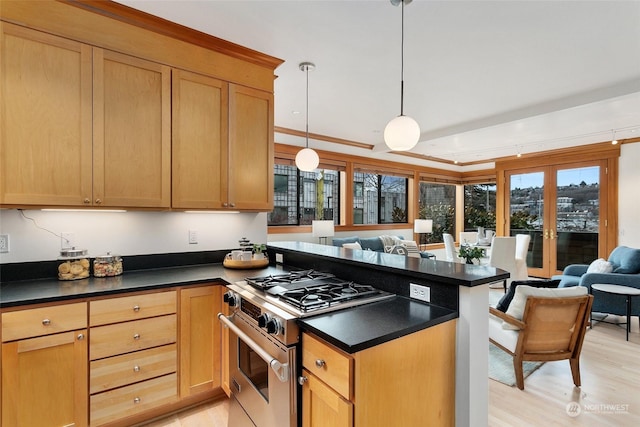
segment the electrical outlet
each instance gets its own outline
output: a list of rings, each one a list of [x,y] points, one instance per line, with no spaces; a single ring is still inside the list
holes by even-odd
[[[275,259],[276,263],[281,264],[283,263],[283,254],[281,253],[276,253],[275,255]]]
[[[75,234],[72,232],[61,232],[61,249],[67,249],[74,248],[75,246]]]
[[[10,248],[9,245],[9,234],[3,234],[1,235],[0,236],[0,253],[8,253]]]
[[[430,302],[430,288],[426,286],[418,285],[410,282],[410,297],[416,299],[427,302]]]
[[[197,230],[189,230],[189,239],[188,237],[189,244],[197,244],[198,242],[198,234]]]

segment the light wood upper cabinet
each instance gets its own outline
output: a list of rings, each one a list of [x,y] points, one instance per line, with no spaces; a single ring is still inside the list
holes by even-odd
[[[0,21],[0,203],[22,205],[81,206],[85,198],[92,195],[92,83],[91,46],[6,23]]]
[[[231,84],[229,90],[229,207],[233,209],[240,209],[269,211],[273,209],[273,166],[274,162],[273,141],[274,136],[273,121],[273,94],[253,89]]]
[[[94,52],[93,101],[94,191],[92,204],[97,205],[131,207],[170,207],[171,160],[171,135],[170,68],[162,65],[121,54],[95,48]]]
[[[228,83],[205,76],[181,70],[173,69],[172,77],[172,208],[203,209],[221,209],[228,198],[227,184],[228,126]]]

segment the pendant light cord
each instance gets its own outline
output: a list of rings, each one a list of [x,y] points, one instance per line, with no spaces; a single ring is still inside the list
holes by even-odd
[[[309,146],[309,76],[309,68],[308,64],[305,68],[306,72],[306,148],[310,147]]]
[[[402,14],[401,21],[401,101],[400,116],[403,116],[403,109],[404,87],[404,9],[405,1],[401,0],[401,16]]]

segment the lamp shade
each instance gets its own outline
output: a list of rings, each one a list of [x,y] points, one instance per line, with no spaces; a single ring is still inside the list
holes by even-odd
[[[334,236],[334,224],[333,220],[313,220],[312,223],[312,237],[330,237]]]
[[[318,167],[319,163],[319,157],[317,153],[312,149],[308,148],[304,148],[299,151],[296,156],[295,161],[296,166],[302,171],[310,172],[314,170]]]
[[[429,219],[415,219],[414,222],[414,232],[417,233],[432,233],[432,226],[433,221]]]
[[[400,115],[389,121],[384,130],[384,140],[386,144],[391,150],[398,151],[406,151],[411,149],[416,146],[420,137],[420,129],[418,123],[413,118],[404,115]]]

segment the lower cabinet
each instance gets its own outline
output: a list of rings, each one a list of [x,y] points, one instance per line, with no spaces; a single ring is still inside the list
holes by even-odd
[[[87,380],[88,354],[86,319],[87,307],[86,303],[76,303],[33,309],[6,312],[2,312],[2,426],[88,426],[88,403]]]
[[[302,338],[302,427],[336,426],[379,427],[394,425],[411,426],[453,426],[455,422],[455,341],[456,321],[452,320],[352,354],[346,353],[313,335],[304,332]]]

